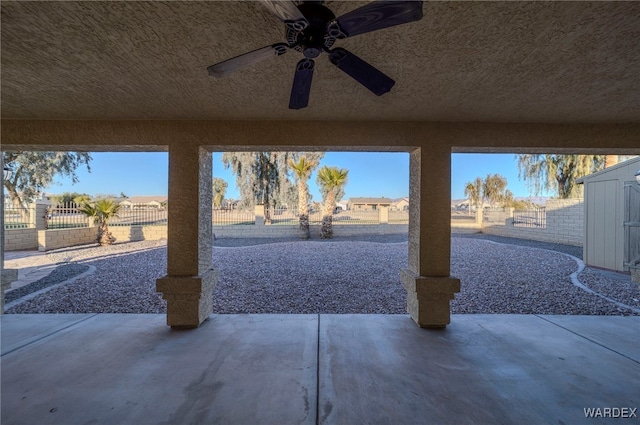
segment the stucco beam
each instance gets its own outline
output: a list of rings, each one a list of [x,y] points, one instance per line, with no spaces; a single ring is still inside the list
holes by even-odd
[[[483,152],[546,153],[550,152],[635,154],[639,150],[640,124],[548,124],[514,123],[335,121],[57,121],[35,120],[2,120],[1,125],[3,150],[75,150],[98,151],[166,151],[171,144],[201,146],[210,151],[227,150],[231,148],[248,150],[267,145],[272,149],[338,150],[353,151],[408,151],[421,146],[447,146],[452,152]]]

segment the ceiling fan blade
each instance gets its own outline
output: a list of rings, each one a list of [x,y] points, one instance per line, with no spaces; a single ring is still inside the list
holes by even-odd
[[[330,52],[330,59],[333,64],[378,96],[380,96],[390,91],[395,83],[395,81],[382,72],[349,51],[341,48],[336,48]]]
[[[244,54],[224,61],[210,66],[207,69],[209,75],[220,78],[238,70],[244,69],[254,64],[272,57],[279,56],[287,52],[290,48],[284,43],[277,43]]]
[[[306,18],[294,3],[288,0],[261,0],[262,4],[278,17],[288,26],[292,29],[298,31],[304,30],[309,24]]]
[[[315,64],[313,60],[309,59],[300,60],[297,65],[290,97],[289,109],[300,109],[304,108],[308,105],[311,86]]]
[[[347,13],[339,17],[328,25],[327,31],[333,38],[344,38],[403,24],[419,20],[423,17],[422,1],[375,1],[364,6]]]

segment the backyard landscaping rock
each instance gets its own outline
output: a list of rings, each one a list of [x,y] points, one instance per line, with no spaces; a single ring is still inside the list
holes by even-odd
[[[20,298],[54,285],[58,284],[81,274],[88,270],[90,268],[88,265],[71,263],[62,265],[54,269],[50,274],[35,282],[5,293],[5,302],[8,303],[12,302]]]
[[[214,291],[214,313],[378,313],[387,314],[406,313],[406,294],[399,279],[400,271],[407,267],[407,242],[383,243],[381,238],[372,238],[368,241],[336,240],[332,241],[300,240],[243,246],[237,241],[227,247],[215,246],[212,264],[220,271],[220,279]],[[461,279],[462,289],[451,304],[453,313],[571,314],[616,315],[637,314],[581,289],[571,283],[569,276],[578,269],[576,261],[571,257],[557,252],[510,244],[501,244],[477,238],[452,237],[452,275]],[[166,270],[166,241],[144,241],[104,247],[84,247],[49,253],[53,260],[96,266],[95,273],[58,287],[9,309],[6,313],[166,313],[166,303],[155,290],[156,279],[163,276]],[[599,275],[593,276],[588,268],[582,274],[585,285],[627,305],[638,306],[638,285],[631,282]]]

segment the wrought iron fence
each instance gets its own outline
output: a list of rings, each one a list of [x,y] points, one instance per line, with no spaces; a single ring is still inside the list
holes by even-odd
[[[381,224],[380,210],[345,210],[337,209],[332,216],[332,224],[337,225],[345,224],[356,225]],[[235,209],[214,208],[213,213],[213,225],[251,225],[255,224],[255,211]],[[298,209],[278,208],[269,207],[265,212],[265,216],[269,217],[271,225],[288,225],[297,226],[299,223]],[[389,223],[398,224],[406,224],[409,220],[409,216],[408,211],[389,211]],[[309,213],[309,223],[312,225],[319,225],[322,221],[323,213],[321,210],[311,209]]]
[[[546,209],[542,208],[537,209],[514,211],[513,216],[513,225],[519,227],[546,228],[547,224],[546,215]]]
[[[380,224],[380,212],[377,210],[365,210],[361,211],[353,210],[341,210],[336,212],[333,216],[332,224],[336,225],[343,224]]]
[[[299,225],[299,218],[296,210],[289,209],[285,207],[275,208],[272,207],[268,209],[268,213],[271,220],[271,225]]]
[[[31,228],[35,227],[35,221],[31,219],[31,215],[33,214],[33,210],[28,208],[21,208],[5,207],[4,212],[4,229],[22,229]]]
[[[132,204],[132,205],[120,208],[116,216],[112,217],[108,222],[109,226],[154,225],[167,225],[167,212],[166,208],[145,204]],[[53,205],[47,208],[45,220],[45,224],[46,229],[56,229],[71,228],[88,227],[91,221],[87,216],[79,211],[79,205],[74,203],[67,203],[65,204]]]
[[[476,211],[470,211],[466,209],[451,209],[451,220],[458,222],[464,221],[475,222],[476,218]]]
[[[252,210],[236,209],[217,208],[213,209],[212,218],[213,225],[253,225],[255,224],[255,212]]]
[[[86,215],[78,211],[78,205],[75,203],[65,203],[63,204],[57,204],[47,207],[45,215],[45,229],[55,230],[56,229],[72,228],[89,227],[89,221]]]
[[[167,225],[168,219],[168,213],[166,207],[147,204],[132,204],[129,206],[122,206],[119,211],[117,216],[109,221],[109,226],[119,226],[142,225],[146,226],[163,225]]]
[[[409,212],[407,211],[389,211],[389,223],[392,224],[408,224],[409,222]]]

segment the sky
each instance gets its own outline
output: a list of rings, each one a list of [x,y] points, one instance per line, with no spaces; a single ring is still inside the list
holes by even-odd
[[[109,194],[118,195],[122,192],[128,196],[157,195],[166,195],[168,178],[168,154],[164,152],[142,153],[101,153],[92,153],[91,170],[90,174],[84,166],[77,171],[79,182],[73,185],[69,178],[58,178],[45,192],[56,194],[67,192],[86,193],[93,196],[100,194],[105,195]],[[327,152],[320,164],[349,169],[348,182],[345,188],[345,199],[352,197],[386,197],[394,199],[408,196],[409,176],[409,153],[399,153]],[[464,185],[478,177],[484,177],[488,174],[498,173],[507,178],[509,188],[517,198],[531,196],[526,183],[518,179],[517,161],[515,154],[452,154],[452,199],[464,199]],[[230,170],[224,168],[221,159],[223,153],[213,152],[213,176],[225,179],[228,184],[226,198],[233,199],[240,198],[235,183],[235,178]],[[321,196],[315,183],[315,171],[310,180],[310,190],[314,201],[321,201]]]

